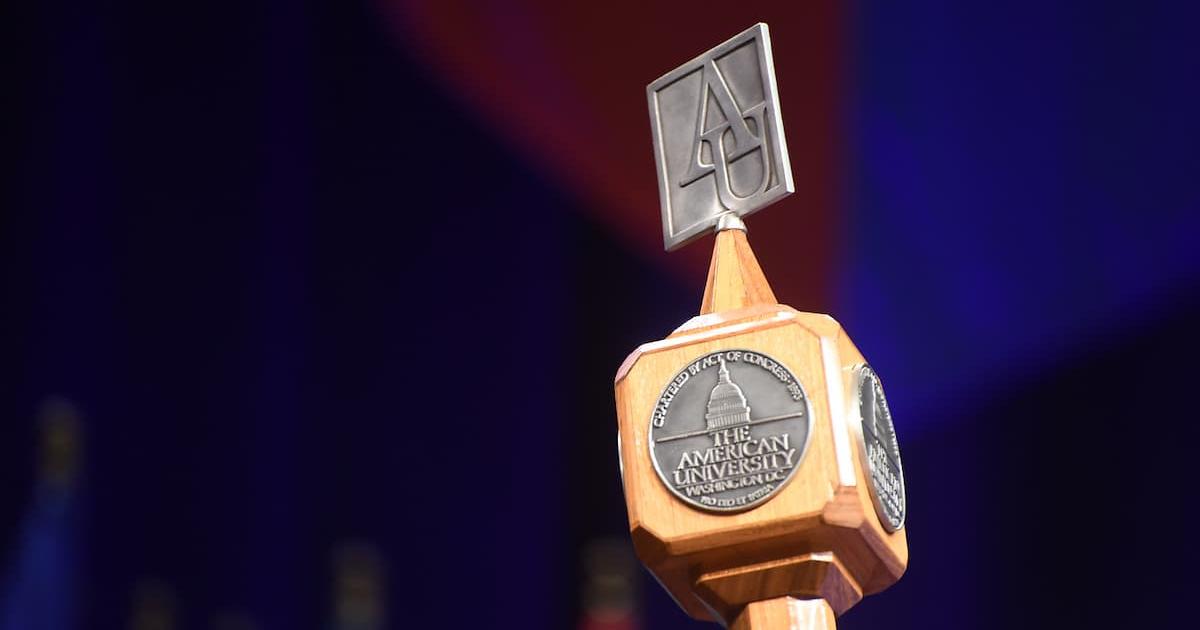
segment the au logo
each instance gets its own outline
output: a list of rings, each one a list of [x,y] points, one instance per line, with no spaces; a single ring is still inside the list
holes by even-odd
[[[659,181],[666,250],[676,249],[716,225],[722,214],[747,215],[794,191],[778,103],[767,25],[760,23],[656,80],[647,89]]]

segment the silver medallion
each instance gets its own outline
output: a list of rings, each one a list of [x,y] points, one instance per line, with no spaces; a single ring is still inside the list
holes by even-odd
[[[672,251],[717,226],[724,214],[743,218],[794,191],[776,88],[768,26],[760,23],[654,81],[647,90],[659,182],[665,248]]]
[[[857,435],[862,457],[868,469],[869,490],[879,521],[888,532],[895,532],[904,526],[906,511],[906,495],[899,449],[891,414],[878,376],[868,365],[862,365],[857,368],[856,390],[857,394],[857,422],[852,423],[858,428]]]
[[[772,497],[793,477],[804,455],[811,431],[811,411],[802,385],[784,365],[761,352],[733,348],[705,355],[686,365],[665,388],[656,403],[650,419],[650,455],[660,479],[673,494],[691,506],[711,511],[734,512],[750,509]]]

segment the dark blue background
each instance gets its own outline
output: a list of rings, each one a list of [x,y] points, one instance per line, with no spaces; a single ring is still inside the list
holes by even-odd
[[[615,457],[611,378],[629,349],[663,335],[694,312],[700,295],[646,252],[629,252],[585,213],[574,193],[531,168],[439,86],[388,32],[374,7],[353,3],[120,4],[103,8],[46,1],[2,10],[6,65],[2,147],[7,159],[0,217],[0,534],[4,534],[2,621],[6,628],[129,628],[137,585],[149,579],[171,585],[180,628],[208,628],[222,611],[240,611],[262,628],[332,628],[331,556],[344,541],[369,541],[384,565],[389,627],[571,627],[581,611],[581,549],[588,540],[626,535]],[[1200,314],[1200,173],[1195,9],[1168,5],[1021,3],[967,8],[950,3],[860,4],[849,23],[847,208],[835,313],[885,378],[899,427],[910,497],[908,574],[890,591],[867,599],[839,622],[843,628],[1193,627],[1190,595],[1200,584],[1192,460],[1200,434],[1194,388]],[[51,395],[69,398],[83,417],[83,470],[71,491],[49,497],[36,475],[39,405]],[[641,578],[645,627],[693,627],[650,579]]]

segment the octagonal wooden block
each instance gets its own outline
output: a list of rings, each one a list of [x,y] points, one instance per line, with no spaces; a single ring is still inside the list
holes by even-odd
[[[864,465],[853,433],[854,369],[866,361],[838,323],[826,315],[805,313],[780,304],[753,304],[694,317],[664,340],[641,345],[620,367],[615,381],[623,481],[632,537],[639,557],[690,616],[730,624],[749,602],[785,596],[825,599],[839,615],[865,595],[882,590],[900,578],[908,562],[905,529],[890,534],[881,526],[868,492]],[[692,507],[675,497],[659,479],[651,461],[649,441],[650,421],[655,402],[668,382],[687,364],[706,354],[736,348],[761,352],[783,363],[801,383],[811,407],[811,437],[793,478],[764,503],[740,513],[714,513]],[[716,254],[709,289],[715,284]]]

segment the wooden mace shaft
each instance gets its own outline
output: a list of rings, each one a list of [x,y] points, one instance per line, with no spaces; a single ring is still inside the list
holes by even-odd
[[[790,597],[780,597],[749,603],[728,628],[732,630],[836,630],[835,613],[824,599],[809,599],[803,600]]]

